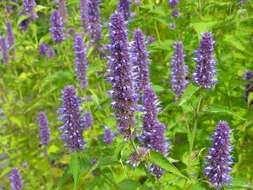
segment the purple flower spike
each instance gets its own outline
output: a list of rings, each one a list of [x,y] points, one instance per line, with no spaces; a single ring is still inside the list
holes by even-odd
[[[64,28],[63,21],[61,15],[59,11],[55,10],[52,14],[50,19],[51,25],[50,31],[52,35],[52,39],[57,43],[61,43],[64,39]]]
[[[0,49],[2,53],[3,61],[4,64],[7,64],[9,61],[9,57],[8,46],[7,42],[5,38],[0,36]]]
[[[169,0],[168,2],[171,7],[174,8],[179,2],[179,0]]]
[[[84,119],[85,129],[87,129],[91,127],[93,123],[93,117],[91,113],[92,112],[87,112],[86,114],[85,112]]]
[[[111,42],[110,47],[111,55],[109,61],[109,75],[110,75],[109,79],[112,84],[112,88],[111,95],[113,101],[112,106],[114,109],[117,122],[118,128],[121,134],[127,139],[132,136],[132,129],[135,123],[134,116],[134,112],[136,108],[136,99],[134,96],[133,84],[132,79],[132,66],[129,58],[128,49],[128,40],[126,24],[125,24],[123,16],[121,13],[116,12],[111,16],[110,29],[110,36]]]
[[[129,18],[131,14],[130,9],[131,2],[128,0],[119,0],[118,7],[118,11],[122,13],[124,17],[125,20],[129,20],[127,19]]]
[[[74,42],[75,58],[75,68],[77,79],[78,79],[80,84],[80,88],[82,89],[86,88],[88,83],[86,74],[88,65],[86,55],[86,48],[81,35],[76,33]]]
[[[15,41],[15,38],[13,32],[12,26],[10,22],[7,22],[6,25],[7,39],[8,48],[10,48],[14,45]]]
[[[151,87],[146,87],[144,91],[143,100],[144,111],[143,122],[143,133],[141,137],[140,138],[141,141],[145,147],[152,150],[157,151],[165,155],[168,153],[168,143],[165,136],[165,125],[159,122],[158,117],[158,110],[157,106],[158,104],[158,100],[155,93]],[[163,174],[162,169],[161,170],[158,166],[152,165],[151,164],[150,171],[153,173],[158,177],[159,177]]]
[[[55,56],[55,52],[53,48],[48,45],[44,43],[42,43],[41,45],[40,43],[39,49],[40,55],[44,56],[48,56],[46,57],[51,58]]]
[[[37,18],[37,14],[35,12],[36,3],[35,0],[23,0],[23,7],[22,14],[30,17],[33,19],[36,19]]]
[[[80,0],[80,16],[81,26],[83,27],[83,31],[86,32],[87,32],[88,15],[87,12],[87,0]]]
[[[143,93],[145,87],[150,84],[149,75],[149,64],[150,64],[148,52],[146,48],[145,41],[145,37],[143,33],[140,29],[136,29],[134,32],[134,37],[133,41],[131,45],[131,51],[130,49],[131,55],[130,53],[131,61],[132,63],[134,68],[133,70],[135,81],[135,92],[138,97],[142,97],[141,96]]]
[[[47,146],[49,142],[50,138],[50,130],[48,126],[48,122],[46,114],[43,112],[39,112],[38,117],[38,121],[40,129],[40,141],[41,145]]]
[[[10,174],[11,189],[14,190],[22,190],[23,185],[21,176],[19,171],[17,170],[19,169],[13,168]]]
[[[83,149],[85,142],[84,142],[82,134],[84,129],[84,123],[82,117],[81,119],[80,105],[81,101],[79,97],[77,96],[75,88],[72,86],[66,86],[63,91],[62,94],[62,108],[60,108],[58,112],[61,115],[60,120],[65,124],[59,128],[62,132],[62,139],[65,143],[65,147],[66,145],[70,150],[71,151],[78,151]]]
[[[230,144],[230,139],[231,131],[227,122],[225,121],[220,121],[218,124],[213,136],[213,146],[209,149],[209,153],[206,159],[207,163],[206,168],[205,166],[204,172],[208,179],[211,185],[216,188],[219,189],[224,186],[229,184],[231,180],[231,176],[230,178],[229,173],[232,169],[231,167],[232,165],[232,158],[230,155],[232,148]]]
[[[92,44],[93,43],[97,43],[101,38],[101,28],[100,17],[99,8],[100,0],[87,0],[87,14],[88,12],[87,19],[88,19],[87,26],[87,31],[89,35]]]
[[[171,65],[171,82],[172,88],[178,99],[183,93],[188,83],[188,82],[186,79],[188,68],[186,64],[185,66],[184,59],[185,55],[184,54],[183,46],[182,42],[175,42],[173,48],[174,46],[174,54],[172,58]]]
[[[114,136],[114,133],[110,130],[111,129],[105,128],[104,133],[104,142],[107,144],[112,144]]]
[[[214,45],[215,43],[212,36],[212,33],[208,32],[202,34],[202,39],[200,43],[199,49],[195,52],[196,56],[193,60],[197,63],[195,72],[194,72],[192,77],[196,84],[197,84],[207,89],[212,87],[213,86],[214,86],[217,81],[214,79],[216,71],[215,64],[216,66],[216,61],[214,57]]]

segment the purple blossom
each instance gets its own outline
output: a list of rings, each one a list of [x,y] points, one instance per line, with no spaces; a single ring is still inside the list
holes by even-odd
[[[132,79],[132,66],[129,58],[128,49],[128,40],[126,24],[124,21],[123,14],[116,12],[111,16],[110,29],[110,36],[111,42],[110,47],[111,55],[109,61],[109,75],[110,75],[109,79],[112,84],[112,88],[111,95],[113,101],[112,106],[114,109],[117,122],[118,128],[121,134],[127,139],[131,137],[132,133],[132,129],[134,126],[135,121],[134,118],[134,112],[136,108],[136,99],[134,96],[133,84]]]
[[[12,26],[10,22],[7,22],[6,25],[7,39],[8,48],[10,48],[14,45],[15,39],[13,32]]]
[[[86,32],[87,30],[88,15],[87,12],[87,0],[80,0],[80,16],[81,26],[83,27],[83,31]]]
[[[75,69],[77,78],[79,81],[81,89],[86,88],[88,83],[86,74],[88,65],[86,55],[86,48],[81,35],[76,33],[74,42],[75,58]]]
[[[248,98],[249,96],[249,94],[253,92],[253,71],[246,71],[244,75],[243,79],[247,81],[246,86],[245,84],[244,99],[248,104],[253,104],[253,102],[252,99],[250,103]]]
[[[253,79],[253,71],[246,71],[243,78],[245,80],[249,80]]]
[[[19,28],[24,31],[27,30],[28,27],[31,21],[32,20],[28,18],[24,20],[19,24]]]
[[[100,0],[87,0],[87,20],[88,18],[87,27],[87,31],[91,41],[91,43],[95,43],[99,41],[101,38],[101,28],[100,17],[99,8]]]
[[[114,136],[116,136],[114,134],[110,129],[106,128],[105,128],[104,132],[104,136],[103,139],[106,144],[112,144]]]
[[[149,86],[148,86],[144,89],[143,102],[144,109],[143,124],[143,133],[141,137],[140,138],[141,141],[145,147],[152,150],[157,151],[165,155],[168,153],[168,143],[165,136],[165,125],[159,122],[158,117],[158,100],[156,95],[153,89]],[[159,177],[163,174],[162,169],[161,170],[158,166],[152,165],[151,164],[150,171],[153,173],[158,177]]]
[[[141,162],[142,161],[147,157],[149,153],[149,149],[148,149],[144,147],[139,147],[135,150],[137,151],[135,151],[130,155],[128,160],[127,163],[131,164],[134,168],[138,166]]]
[[[14,190],[22,190],[23,185],[21,176],[19,171],[17,170],[19,169],[13,168],[10,174],[10,178],[9,176],[11,184],[11,189]]]
[[[48,45],[44,43],[42,43],[41,45],[40,43],[39,49],[40,55],[44,56],[48,56],[46,57],[51,58],[55,56],[55,52],[53,48]]]
[[[61,43],[64,39],[64,26],[62,18],[60,12],[57,10],[55,10],[52,14],[50,19],[51,25],[50,31],[52,35],[52,39],[57,43]]]
[[[37,17],[37,15],[35,11],[36,4],[35,0],[23,0],[23,9],[21,14],[28,16],[33,19],[36,19]]]
[[[174,17],[178,18],[180,13],[178,9],[175,9],[173,10],[171,15]]]
[[[211,88],[217,81],[214,79],[216,71],[215,64],[216,66],[216,61],[214,57],[214,45],[215,43],[212,36],[212,33],[208,32],[202,34],[202,39],[200,43],[199,48],[196,52],[195,50],[196,58],[195,56],[194,61],[197,63],[195,72],[194,72],[192,77],[196,84],[200,85],[204,88]]]
[[[219,189],[225,185],[229,184],[231,180],[231,176],[230,178],[229,173],[232,169],[231,167],[232,165],[232,158],[230,155],[232,148],[230,144],[230,139],[231,131],[226,121],[220,121],[217,125],[217,127],[213,136],[213,144],[211,148],[209,149],[209,153],[206,159],[207,163],[206,168],[205,166],[204,172],[208,179],[211,185],[216,188]]]
[[[86,114],[85,112],[84,119],[85,129],[87,129],[91,127],[93,123],[93,117],[91,112],[87,112]]]
[[[135,92],[138,97],[142,97],[141,96],[143,93],[145,87],[150,84],[149,75],[149,64],[150,64],[148,52],[145,43],[145,37],[143,33],[140,29],[136,29],[134,32],[134,37],[133,41],[131,45],[131,51],[130,49],[131,55],[130,53],[131,61],[132,63],[134,68],[133,70],[135,82],[134,81],[135,88]]]
[[[81,115],[80,106],[81,101],[79,97],[77,96],[75,88],[73,86],[67,85],[64,89],[62,93],[62,106],[58,111],[61,116],[60,120],[65,124],[59,128],[62,132],[62,139],[65,143],[65,147],[66,145],[70,150],[71,151],[78,151],[83,149],[85,142],[84,142],[82,134],[84,129],[84,122]]]
[[[0,36],[0,49],[2,53],[3,61],[4,64],[7,64],[9,61],[9,57],[8,46],[7,42],[5,38]]]
[[[130,9],[131,2],[128,0],[119,0],[118,7],[118,11],[122,13],[124,17],[125,20],[129,20],[127,19],[129,18],[131,14]]]
[[[43,112],[39,112],[38,117],[38,122],[40,129],[40,141],[41,145],[47,146],[49,142],[50,138],[50,130],[48,126],[48,122],[46,114]]]
[[[179,2],[179,0],[169,0],[168,2],[171,7],[174,8]]]
[[[183,48],[183,43],[181,42],[175,42],[173,48],[174,46],[174,54],[172,58],[171,65],[171,85],[173,90],[176,95],[177,98],[181,96],[183,93],[188,83],[188,82],[186,79],[188,68],[186,64],[185,66],[184,59],[185,56]]]

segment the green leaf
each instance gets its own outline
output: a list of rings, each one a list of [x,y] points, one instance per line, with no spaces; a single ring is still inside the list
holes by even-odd
[[[180,106],[184,105],[185,103],[189,101],[192,97],[200,88],[192,84],[189,84],[180,100],[179,105]]]
[[[159,152],[151,151],[150,156],[150,161],[157,165],[163,169],[171,173],[183,178],[188,179],[188,178],[179,171],[171,162],[160,153]]]
[[[248,99],[248,106],[250,106],[250,105],[253,101],[253,92],[251,92],[250,94],[249,92]]]
[[[123,180],[123,181],[119,183],[120,190],[137,190],[139,186],[139,183],[133,180],[127,179],[125,180]]]
[[[71,156],[71,160],[69,166],[69,170],[73,177],[74,181],[74,189],[76,189],[79,181],[81,171],[81,167],[80,162],[79,155],[78,153],[75,153]]]

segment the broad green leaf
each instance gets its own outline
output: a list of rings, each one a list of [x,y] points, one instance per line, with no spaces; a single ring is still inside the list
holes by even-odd
[[[189,84],[180,100],[179,105],[180,106],[184,105],[185,103],[189,101],[192,97],[200,88],[192,84]]]

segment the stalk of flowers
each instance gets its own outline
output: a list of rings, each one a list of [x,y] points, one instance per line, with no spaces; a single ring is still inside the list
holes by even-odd
[[[87,8],[87,0],[80,0],[80,19],[81,25],[83,29],[83,32],[86,33],[87,31],[88,16],[87,11],[88,13]]]
[[[15,168],[13,168],[11,172],[9,177],[10,179],[11,189],[14,190],[22,190],[23,186],[23,184],[21,176],[19,170]]]
[[[26,30],[28,26],[31,21],[36,19],[38,16],[36,12],[35,13],[35,8],[37,4],[36,4],[35,0],[23,0],[23,6],[22,10],[20,14],[21,15],[27,16],[28,18],[22,21],[19,26],[21,30]]]
[[[132,136],[132,132],[135,122],[134,116],[134,112],[136,108],[136,99],[134,96],[134,90],[132,78],[132,66],[129,58],[128,47],[128,40],[126,24],[123,16],[121,12],[116,12],[111,16],[110,25],[110,41],[111,39],[110,50],[111,54],[109,60],[109,73],[110,77],[108,78],[112,85],[111,98],[112,96],[112,105],[116,118],[119,131],[126,139],[130,138]]]
[[[247,81],[247,84],[245,86],[244,96],[244,100],[250,105],[251,104],[253,104],[253,103],[252,99],[250,103],[248,98],[249,96],[249,94],[253,92],[253,71],[246,71],[244,75],[243,79]]]
[[[134,31],[134,35],[133,40],[130,47],[130,56],[133,67],[134,83],[136,96],[140,98],[144,92],[144,88],[150,83],[149,76],[149,68],[148,68],[150,63],[149,56],[146,46],[145,41],[145,37],[143,33],[139,28]]]
[[[52,37],[53,41],[57,43],[61,43],[64,39],[64,26],[62,18],[60,12],[58,10],[54,10],[52,14],[50,19],[51,27],[49,31],[51,32]]]
[[[121,12],[123,15],[125,20],[128,20],[129,16],[130,18],[131,13],[130,9],[131,3],[129,0],[119,0],[118,7],[118,12]]]
[[[59,5],[59,11],[61,16],[64,23],[66,23],[68,19],[68,12],[66,4],[66,0],[59,0],[58,7]]]
[[[9,62],[9,56],[8,45],[6,39],[4,37],[0,36],[0,51],[1,49],[3,59],[3,63],[6,64]]]
[[[80,84],[80,88],[82,89],[86,88],[88,83],[87,76],[86,76],[88,64],[86,56],[86,48],[84,43],[83,40],[82,36],[80,34],[76,34],[75,36],[74,43],[75,62],[75,68],[76,76]]]
[[[85,127],[84,125],[85,129],[91,128],[90,127],[92,126],[93,122],[93,117],[91,112],[88,112],[84,114],[84,119]]]
[[[200,43],[199,48],[196,52],[195,50],[196,57],[193,60],[197,63],[195,71],[192,77],[194,82],[200,86],[204,88],[208,89],[214,86],[217,82],[218,81],[214,79],[216,71],[215,64],[216,66],[216,61],[214,57],[214,45],[215,43],[212,36],[212,33],[208,32],[204,33],[202,33],[202,38]]]
[[[174,46],[174,54],[171,61],[171,83],[172,89],[176,95],[177,100],[183,93],[188,84],[188,80],[186,80],[188,69],[187,65],[185,65],[184,60],[185,55],[184,52],[183,47],[183,43],[181,42],[175,42],[173,48]]]
[[[53,48],[48,45],[44,43],[41,43],[39,46],[39,51],[40,55],[44,56],[48,56],[46,57],[51,58],[55,56],[55,52]]]
[[[59,110],[58,112],[60,115],[60,120],[65,124],[59,128],[62,132],[62,136],[61,137],[64,142],[64,145],[70,149],[68,150],[75,152],[83,149],[85,144],[82,134],[84,129],[84,122],[81,114],[80,107],[81,99],[77,96],[75,88],[73,86],[67,85],[69,86],[65,86],[64,90],[62,92],[62,106]]]
[[[140,138],[141,141],[144,146],[145,147],[151,150],[157,151],[165,155],[168,153],[168,143],[165,136],[165,125],[159,122],[158,117],[158,99],[154,91],[151,87],[152,86],[148,86],[144,89],[143,102],[144,111],[143,120],[143,132]],[[150,171],[158,177],[158,178],[162,176],[163,172],[163,170],[157,166],[153,164],[150,167]]]
[[[109,128],[105,128],[104,131],[104,136],[103,137],[104,143],[108,144],[112,144],[113,140],[115,136],[115,135]]]
[[[8,48],[10,48],[14,45],[15,41],[15,38],[13,32],[12,26],[10,22],[7,22],[6,25],[7,41]]]
[[[212,186],[218,189],[222,188],[223,186],[227,185],[231,182],[231,178],[228,173],[233,169],[231,168],[232,164],[232,158],[230,154],[232,148],[230,143],[230,139],[231,131],[227,122],[225,121],[220,121],[217,125],[216,129],[213,136],[213,144],[209,151],[206,161],[207,163],[204,172],[208,179],[211,185]]]
[[[99,8],[100,0],[87,0],[87,32],[90,38],[91,43],[93,44],[98,42],[101,38],[101,28],[100,17]]]
[[[38,117],[38,122],[40,130],[40,144],[46,146],[47,146],[50,140],[50,130],[48,124],[48,120],[46,114],[43,112],[39,112]]]

